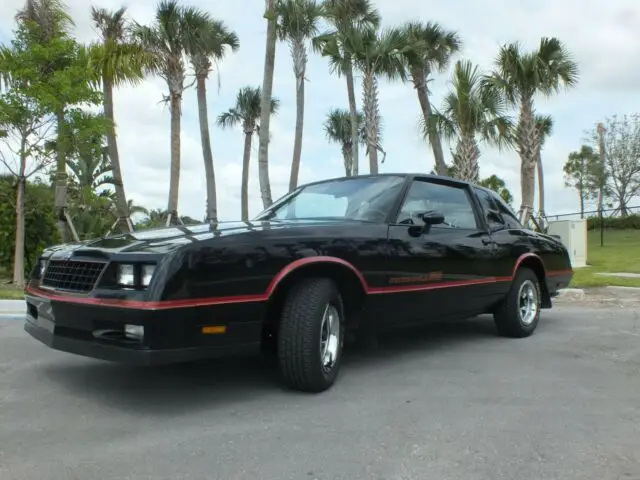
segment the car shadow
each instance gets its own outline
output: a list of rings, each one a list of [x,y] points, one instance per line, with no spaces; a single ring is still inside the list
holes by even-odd
[[[276,357],[261,356],[217,359],[184,364],[154,367],[132,367],[81,358],[77,359],[66,356],[62,362],[51,363],[40,367],[47,378],[76,397],[85,398],[110,409],[125,410],[150,416],[179,415],[187,411],[191,414],[196,410],[206,410],[227,404],[245,400],[252,401],[262,396],[271,398],[299,393],[285,389],[279,380]],[[467,342],[499,340],[492,319],[486,316],[467,320],[436,324],[398,331],[380,336],[378,348],[374,350],[365,350],[353,344],[348,344],[343,359],[343,367],[348,370],[350,376],[367,373],[379,367],[381,363],[390,364],[405,361],[408,355],[436,355],[440,347],[455,348]]]

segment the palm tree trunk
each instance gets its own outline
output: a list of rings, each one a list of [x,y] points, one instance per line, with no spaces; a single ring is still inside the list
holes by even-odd
[[[113,86],[110,80],[103,76],[103,104],[105,117],[109,120],[109,123],[106,135],[107,139],[107,147],[111,166],[113,174],[113,182],[116,198],[116,207],[118,215],[125,223],[125,231],[133,232],[133,226],[130,218],[130,214],[123,184],[123,178],[119,158],[119,154],[117,146],[116,129],[114,117],[113,98]]]
[[[277,16],[275,8],[276,6],[276,0],[267,0],[267,7],[266,16],[268,21],[266,38],[264,72],[263,77],[260,121],[258,159],[260,190],[264,209],[268,208],[272,204],[272,200],[269,175],[269,169],[268,148],[270,132],[270,123],[273,79],[275,66],[276,36],[276,26]]]
[[[306,51],[303,39],[295,39],[292,43],[291,48],[294,67],[294,72],[296,79],[296,122],[293,154],[289,185],[289,191],[293,191],[297,187],[300,167],[304,119],[304,105],[305,101],[304,92],[304,86],[307,58]]]
[[[369,156],[370,174],[378,174],[378,152],[379,138],[378,134],[380,117],[379,116],[377,89],[377,81],[375,75],[370,72],[365,72],[363,80],[363,106],[365,122],[365,126],[367,141],[367,152]]]
[[[518,150],[521,160],[521,197],[520,218],[525,227],[529,220],[534,201],[535,177],[537,138],[533,108],[533,102],[531,98],[522,100],[521,105],[518,133],[517,140]]]
[[[180,177],[181,159],[181,92],[172,91],[170,94],[171,136],[170,143],[171,154],[170,181],[169,195],[167,212],[169,216],[167,220],[176,223],[178,222],[178,202]]]
[[[455,153],[458,179],[459,177],[461,180],[478,183],[479,179],[479,169],[478,160],[480,155],[480,151],[474,136],[463,136],[457,144]]]
[[[356,177],[359,173],[359,146],[358,117],[355,93],[355,89],[351,57],[349,55],[345,55],[345,74],[347,85],[347,89],[350,115],[351,129],[351,143],[352,175]]]
[[[345,176],[349,177],[352,176],[353,167],[352,156],[352,150],[349,145],[343,143],[342,147],[343,161],[344,159]]]
[[[26,168],[26,160],[24,152],[24,142],[21,151],[20,168],[16,196],[16,227],[14,253],[14,263],[13,282],[16,287],[20,288],[24,287],[24,268],[25,246],[25,191],[26,179],[24,175]]]
[[[427,82],[428,73],[425,69],[413,71],[411,75],[418,97],[423,114],[425,125],[429,125],[432,114],[432,111],[428,95]],[[440,136],[433,129],[429,129],[428,132],[429,141],[432,147],[436,166],[436,170],[439,175],[445,176],[449,175],[448,169],[445,161]]]
[[[197,75],[197,93],[198,109],[200,132],[205,172],[207,196],[206,221],[217,223],[217,204],[215,175],[209,128],[208,115],[206,96],[206,77],[203,75]]]
[[[57,219],[57,226],[60,237],[63,243],[69,242],[69,232],[65,214],[67,206],[67,183],[66,162],[66,122],[64,116],[64,111],[62,108],[56,113],[57,119],[57,128],[56,155],[55,194],[54,202],[55,212]]]
[[[249,217],[248,212],[248,190],[249,174],[252,136],[254,129],[250,127],[244,127],[245,136],[243,158],[242,176],[241,185],[241,220],[247,222]]]
[[[539,215],[544,217],[545,213],[544,183],[543,166],[540,152],[538,152],[536,156],[537,173],[538,181],[538,205]]]

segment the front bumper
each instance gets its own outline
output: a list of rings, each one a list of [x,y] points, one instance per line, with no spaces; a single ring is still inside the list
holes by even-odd
[[[25,318],[24,330],[34,338],[53,349],[82,356],[132,365],[155,365],[177,363],[216,357],[251,354],[259,351],[262,334],[262,321],[263,306],[259,304],[242,304],[223,306],[180,308],[174,310],[150,311],[68,303],[30,294],[26,294],[27,312]],[[129,339],[123,335],[124,324],[141,325],[145,330],[145,336],[140,340]],[[214,324],[226,325],[226,333],[210,335],[202,333],[202,326]]]

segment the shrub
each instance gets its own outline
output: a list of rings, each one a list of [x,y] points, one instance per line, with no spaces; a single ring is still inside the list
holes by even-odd
[[[640,214],[632,214],[632,215],[616,217],[603,217],[604,229],[616,229],[620,230],[627,229],[640,229]],[[600,219],[596,216],[592,216],[587,219],[587,230],[600,229]]]

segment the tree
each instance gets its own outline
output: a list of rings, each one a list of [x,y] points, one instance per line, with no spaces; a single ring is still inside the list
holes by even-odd
[[[126,231],[133,232],[133,227],[125,191],[117,141],[113,94],[113,88],[125,84],[135,85],[144,79],[144,69],[154,67],[154,58],[143,49],[130,37],[125,7],[112,11],[102,8],[91,7],[91,14],[92,20],[100,35],[100,43],[91,45],[91,60],[102,88],[104,116],[109,120],[106,135],[107,139],[108,157],[112,166],[113,184],[115,191],[115,202],[118,214],[118,221]]]
[[[533,207],[535,180],[536,154],[539,142],[536,132],[534,97],[538,93],[548,96],[558,92],[562,86],[572,87],[578,83],[578,67],[560,39],[543,37],[538,49],[531,52],[523,52],[519,43],[513,43],[502,46],[496,60],[496,68],[486,80],[502,90],[510,104],[519,109],[519,118],[516,143],[521,162],[521,205],[519,211],[520,218],[523,224],[527,224]]]
[[[603,144],[604,150],[604,166],[606,174],[606,192],[619,211],[621,215],[625,216],[629,214],[628,206],[630,201],[640,194],[640,114],[616,116],[606,119],[604,126]],[[598,144],[598,133],[595,129],[591,134],[593,144]]]
[[[13,78],[20,77],[22,81],[31,84],[38,83],[42,94],[40,100],[45,109],[55,114],[57,126],[56,184],[55,207],[60,235],[64,242],[69,241],[69,229],[74,241],[78,238],[67,210],[67,183],[66,158],[69,139],[69,130],[64,118],[71,112],[79,110],[80,105],[90,106],[100,104],[100,93],[95,91],[90,83],[91,71],[87,50],[70,36],[69,30],[73,23],[70,17],[58,0],[27,0],[25,7],[16,16],[18,23],[16,36],[12,43],[17,60]]]
[[[174,222],[179,223],[178,207],[181,161],[181,117],[182,95],[186,89],[185,84],[186,69],[184,59],[184,55],[192,34],[198,31],[200,19],[205,15],[199,10],[191,7],[182,7],[178,0],[161,0],[157,7],[153,26],[145,26],[135,23],[134,37],[154,59],[154,66],[148,69],[151,73],[159,75],[167,84],[169,92],[168,101],[170,106],[171,126],[171,156],[170,183],[166,226]]]
[[[352,176],[353,172],[353,167],[351,127],[351,118],[349,110],[339,109],[332,109],[327,115],[324,125],[324,130],[328,141],[339,144],[342,152],[346,176]],[[366,145],[366,133],[364,127],[364,118],[362,114],[358,113],[358,121],[359,141],[362,145]]]
[[[501,178],[494,174],[490,176],[479,181],[478,184],[486,188],[488,188],[499,194],[504,201],[509,205],[511,205],[513,200],[513,196],[507,187],[505,181]]]
[[[329,58],[331,71],[345,76],[349,106],[351,131],[352,161],[352,175],[359,175],[359,153],[358,146],[359,142],[358,119],[353,72],[353,61],[349,46],[354,35],[360,28],[377,28],[380,23],[380,16],[370,0],[324,0],[323,5],[324,17],[330,24],[332,29],[315,38],[313,42],[314,50]]]
[[[109,149],[104,144],[105,137],[104,133],[105,125],[111,123],[102,115],[96,115],[85,112],[78,112],[73,118],[67,119],[70,126],[70,140],[67,165],[70,173],[71,187],[83,189],[87,188],[96,193],[101,187],[110,186],[115,186],[114,170],[112,161],[109,157]],[[116,212],[120,211],[116,202]],[[116,191],[115,199],[119,198]],[[117,220],[119,215],[115,215]]]
[[[378,90],[378,77],[383,76],[390,80],[399,79],[405,80],[405,74],[403,50],[406,46],[406,41],[400,29],[390,29],[379,32],[375,29],[369,27],[353,32],[350,41],[349,51],[355,67],[363,74],[363,105],[364,119],[367,141],[367,153],[369,157],[370,174],[378,174],[378,152],[383,152],[383,162],[385,153],[381,145],[381,118],[379,109]]]
[[[563,168],[566,186],[577,190],[580,202],[580,217],[584,219],[585,201],[592,198],[596,195],[597,183],[596,174],[599,162],[599,157],[592,147],[587,145],[583,145],[580,150],[570,153],[566,162]]]
[[[296,122],[293,153],[289,185],[289,191],[293,191],[297,187],[300,165],[303,134],[305,97],[304,96],[304,86],[307,61],[307,54],[306,41],[317,34],[319,21],[322,14],[322,8],[313,0],[280,0],[277,5],[278,20],[276,28],[279,40],[289,42],[293,63],[293,69],[296,80]]]
[[[545,199],[544,172],[541,154],[546,139],[552,134],[553,128],[553,118],[550,116],[536,115],[535,119],[536,127],[536,135],[538,139],[536,153],[536,160],[538,184],[538,199],[539,205],[538,212],[540,217],[545,218]]]
[[[422,23],[418,22],[409,22],[402,27],[409,47],[405,52],[410,78],[417,93],[425,124],[432,118],[432,109],[427,84],[432,73],[442,71],[447,67],[452,56],[460,50],[462,42],[458,32],[445,30],[440,24],[433,22]],[[448,175],[440,137],[435,129],[430,129],[428,138],[433,151],[437,171],[439,175]]]
[[[23,267],[23,276],[34,268],[37,257],[44,247],[61,242],[56,226],[56,218],[53,210],[42,206],[52,205],[54,200],[54,189],[50,186],[38,181],[37,177],[33,177],[25,182],[24,189],[24,238],[23,255],[20,260]],[[16,204],[18,184],[15,177],[8,175],[0,175],[0,266],[15,264],[16,236]]]
[[[263,79],[261,93],[260,123],[259,137],[258,160],[259,179],[261,195],[264,209],[268,208],[272,204],[272,200],[269,176],[268,157],[268,147],[270,136],[270,122],[271,112],[273,79],[275,67],[275,58],[277,34],[277,28],[278,14],[277,5],[279,0],[265,0],[266,6],[264,17],[267,21],[267,29],[265,45],[265,53]]]
[[[455,167],[455,176],[466,181],[479,182],[479,164],[480,150],[478,144],[478,137],[487,142],[500,147],[511,144],[512,138],[512,122],[505,114],[506,105],[499,91],[489,84],[482,82],[483,78],[479,68],[467,60],[456,62],[452,79],[452,89],[443,101],[442,112],[436,112],[423,124],[424,136],[432,138],[436,135],[442,136],[449,141],[455,141],[455,149],[452,153]]]
[[[54,160],[47,142],[51,137],[54,118],[46,113],[38,103],[37,98],[31,97],[38,92],[24,84],[16,83],[15,88],[11,88],[0,96],[0,144],[5,148],[0,148],[0,160],[15,180],[16,189],[14,201],[15,207],[15,228],[13,269],[13,283],[20,288],[24,286],[25,230],[26,221],[25,204],[26,187],[28,180]],[[4,68],[2,60],[4,56],[0,54],[0,69]]]
[[[217,124],[223,128],[229,128],[240,124],[245,135],[243,159],[241,191],[241,215],[242,221],[248,221],[248,184],[252,138],[254,133],[261,130],[261,126],[259,122],[261,117],[262,99],[261,89],[247,86],[240,89],[237,95],[235,106],[220,115],[217,120]],[[279,105],[279,99],[272,98],[270,104],[270,108],[272,115],[277,112]]]
[[[206,82],[214,64],[218,64],[229,50],[233,52],[237,51],[239,47],[239,40],[235,32],[231,31],[222,21],[211,19],[205,15],[205,17],[188,22],[199,27],[190,37],[187,46],[187,51],[195,74],[198,106],[198,112],[207,190],[206,222],[218,222],[216,191],[215,174],[209,128],[206,87]]]

